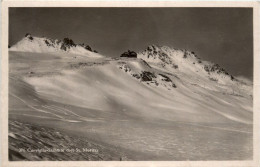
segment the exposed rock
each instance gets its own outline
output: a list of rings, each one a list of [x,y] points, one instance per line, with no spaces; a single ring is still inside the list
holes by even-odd
[[[212,81],[218,81],[218,79],[210,77],[208,78]]]
[[[32,41],[33,39],[34,38],[30,35],[32,34],[26,33],[25,37],[26,37]]]
[[[25,36],[26,37],[30,37],[32,35],[30,33],[26,33]]]
[[[92,51],[92,48],[88,45],[84,47],[86,48],[84,49],[91,51]]]
[[[172,87],[175,88],[177,88],[177,86],[173,83],[172,82]]]
[[[168,82],[172,82],[172,80],[167,76],[163,74],[157,74],[163,77],[164,79],[161,80]]]
[[[74,46],[75,48],[76,45],[73,40],[68,38],[64,38],[63,41],[64,45],[69,46]]]
[[[231,76],[231,80],[234,80],[235,79],[231,74],[230,78]]]
[[[68,38],[64,38],[63,41],[63,42],[60,49],[64,50],[65,51],[66,51],[68,47],[69,50],[70,47],[74,47],[77,45],[73,42],[74,41]]]
[[[132,76],[138,79],[140,79],[141,78],[139,74],[132,74]]]
[[[162,81],[169,82],[171,83],[173,88],[177,88],[177,87],[169,77],[163,74],[157,74],[163,77]]]
[[[227,73],[226,71],[223,67],[222,69],[218,64],[215,64],[211,65],[204,65],[204,70],[209,73],[211,72],[215,72],[219,74],[221,73],[224,74],[229,75],[228,71]]]
[[[172,67],[176,69],[178,69],[178,65],[173,64],[173,66]]]
[[[157,58],[161,60],[162,61],[162,65],[164,68],[165,64],[172,64],[172,61],[169,55],[161,50],[159,50],[157,46],[151,45],[153,46],[148,46],[148,47],[145,51],[147,54],[147,58],[151,58],[155,59]]]
[[[47,39],[45,40],[44,41],[47,46],[51,46],[54,47],[54,42],[56,41],[52,40],[50,40],[48,41]]]
[[[146,60],[141,59],[144,64],[150,68],[152,67],[145,61]]]
[[[141,81],[152,81],[154,77],[155,78],[157,77],[152,73],[148,71],[142,71],[141,76]]]

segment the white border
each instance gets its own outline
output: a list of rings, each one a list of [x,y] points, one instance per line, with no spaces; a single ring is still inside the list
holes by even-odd
[[[5,167],[9,167],[13,166],[22,167],[28,166],[33,167],[35,166],[40,167],[50,166],[48,167],[56,166],[85,166],[104,166],[108,167],[113,166],[124,166],[128,167],[137,166],[152,166],[150,167],[158,166],[197,167],[212,167],[216,166],[225,167],[260,167],[259,152],[260,144],[259,146],[260,114],[259,115],[260,107],[259,99],[260,95],[260,60],[259,56],[260,50],[259,40],[260,34],[260,28],[259,21],[260,17],[259,9],[260,3],[254,2],[214,2],[196,1],[198,2],[190,1],[191,2],[153,1],[148,2],[146,1],[80,1],[40,1],[36,2],[30,1],[4,1],[2,4],[2,56],[1,65],[2,69],[1,72],[2,76],[1,81],[1,128],[2,126],[1,135],[1,166]],[[8,7],[253,7],[254,26],[254,89],[254,148],[254,156],[253,161],[104,161],[51,161],[29,162],[22,161],[16,162],[9,162],[8,158],[8,87],[8,16]]]

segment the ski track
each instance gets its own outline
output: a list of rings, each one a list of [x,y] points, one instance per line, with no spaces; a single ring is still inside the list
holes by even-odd
[[[231,129],[227,128],[223,128],[211,126],[197,124],[195,123],[181,122],[177,121],[173,121],[174,123],[183,124],[197,126],[208,128],[213,129],[221,130],[225,131],[236,132],[245,133],[252,134],[252,132],[245,131],[241,130]]]
[[[81,117],[83,117],[69,110],[65,109],[64,110],[59,107],[52,105],[50,106],[46,105],[42,105],[43,108],[45,108],[58,112],[62,113],[66,115],[67,114],[66,110],[67,111],[76,116]],[[60,116],[51,112],[50,112],[36,108],[30,105],[24,101],[24,100],[17,96],[11,93],[9,94],[23,102],[25,105],[37,111],[50,114],[54,115],[60,118],[64,118]],[[57,109],[54,109],[55,108]]]
[[[30,105],[24,101],[24,100],[17,96],[11,93],[9,94],[23,102],[24,104],[30,108],[31,108],[39,112],[48,113],[46,114],[51,114],[59,118],[63,119],[64,118],[56,114],[43,110],[33,107],[35,106]]]
[[[65,110],[69,112],[73,115],[77,117],[79,117],[77,118],[84,121],[93,122],[99,122],[103,120],[97,119],[99,120],[94,119],[90,119],[79,115],[69,110],[65,109],[63,110],[56,106],[52,105],[50,106],[44,105],[41,107],[48,109],[58,112],[63,112],[63,114],[65,113],[64,110]],[[66,119],[63,117],[59,115],[55,114],[54,113],[39,109],[32,106],[25,102],[24,100],[17,96],[11,93],[9,94],[23,102],[24,104],[30,108],[31,108],[39,112],[48,113],[46,114],[51,114],[59,118],[58,120],[66,121],[71,122],[80,122],[82,121],[70,120]],[[55,107],[63,111],[59,111],[54,109],[51,109],[51,107],[54,108],[53,107],[56,108]],[[28,114],[23,114],[28,116],[30,115]],[[50,117],[45,117],[48,118],[52,118]],[[40,117],[42,116],[37,116]],[[31,116],[33,116],[32,114]],[[55,119],[54,117],[53,119]]]
[[[64,111],[67,112],[65,111],[69,112],[74,115],[82,118],[86,118],[84,117],[79,115],[67,109],[63,108],[53,105],[49,105],[49,107],[56,109],[55,108],[58,110]]]
[[[92,122],[99,122],[103,120],[101,119],[90,119],[79,115],[67,109],[59,107],[54,105],[52,105],[48,106],[48,107],[53,109],[55,112],[55,109],[65,112],[63,111],[67,112],[66,111],[71,113],[71,115],[75,116],[82,120]]]
[[[74,120],[62,119],[49,117],[45,116],[41,116],[26,114],[19,114],[15,113],[11,113],[9,114],[16,115],[21,115],[26,116],[39,118],[52,119],[61,121],[72,122],[80,122],[82,121]]]
[[[42,105],[43,108],[49,109],[54,111],[57,112],[67,115],[68,115],[67,112],[56,109],[53,108],[47,105]]]
[[[245,131],[232,129],[224,128],[209,126],[196,124],[190,123],[185,123],[188,124],[198,126],[204,127],[208,128],[221,130],[235,132],[245,133],[252,134],[252,132]]]
[[[175,121],[175,123],[191,125],[203,127],[208,128],[222,130],[226,131],[235,132],[246,133],[251,134],[252,132],[245,131],[232,129],[216,127],[210,126],[202,125],[191,123],[187,123]],[[73,120],[69,120],[65,119],[62,117],[56,114],[39,109],[36,108],[30,105],[23,100],[19,97],[11,93],[10,94],[15,97],[21,101],[29,107],[37,111],[49,114],[51,114],[59,118],[58,120],[65,120],[63,121],[67,120],[68,122],[71,121],[75,121]],[[100,120],[94,120],[90,119],[80,116],[69,110],[65,109],[65,110],[69,111],[75,115],[76,115],[83,119],[81,120],[94,122],[97,121],[102,121]],[[50,108],[50,106],[43,105],[45,106],[42,107],[47,108],[51,109]],[[61,110],[59,107],[52,105],[51,105],[54,109],[55,107],[60,109]],[[36,116],[34,117],[39,117],[43,118],[44,116]],[[50,118],[52,117],[44,117],[46,118]],[[118,120],[121,121],[126,121],[124,120]],[[58,110],[56,110],[52,109],[52,110],[56,111]],[[22,114],[25,115],[29,115],[27,114]],[[62,112],[60,111],[58,111],[58,112]],[[53,119],[55,119],[55,118],[51,118]],[[76,121],[79,122],[81,121]],[[33,116],[32,114],[31,116]]]

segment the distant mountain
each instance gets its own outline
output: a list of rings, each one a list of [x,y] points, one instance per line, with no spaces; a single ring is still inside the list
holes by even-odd
[[[102,56],[98,54],[96,50],[92,50],[92,49],[89,45],[81,44],[75,44],[73,40],[68,38],[64,38],[63,40],[53,39],[44,37],[40,38],[41,37],[35,37],[29,34],[26,34],[24,38],[15,44],[16,45],[11,46],[9,50],[12,51],[28,52],[45,53],[56,52],[78,54],[83,55],[87,55],[91,54],[93,56]]]

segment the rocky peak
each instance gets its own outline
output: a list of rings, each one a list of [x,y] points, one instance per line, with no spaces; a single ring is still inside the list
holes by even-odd
[[[32,38],[31,34],[27,33],[26,32],[25,37],[29,39],[29,40],[33,40],[33,36]]]
[[[66,52],[70,52],[76,54],[86,54],[89,52],[88,51],[96,53],[98,53],[97,51],[92,49],[89,45],[81,44],[76,44],[72,39],[68,38],[64,38],[63,40],[53,39],[45,37],[35,37],[30,34],[31,33],[26,33],[24,38],[20,41],[11,47],[10,46],[10,51],[17,51],[32,52],[36,52],[40,53],[45,52],[55,52],[59,51]]]
[[[63,40],[63,44],[62,42],[60,49],[61,49],[65,51],[68,49],[70,49],[72,47],[76,47],[76,45],[73,40],[68,38],[64,38]]]
[[[218,80],[223,80],[220,78],[228,78],[228,80],[236,80],[233,76],[228,73],[224,68],[220,67],[220,65],[206,61],[201,60],[196,54],[194,51],[190,51],[185,49],[178,49],[172,48],[165,46],[150,45],[142,52],[138,53],[138,58],[142,58],[143,59],[150,64],[152,64],[155,66],[171,71],[176,71],[182,72],[187,74],[188,73],[194,74],[194,72],[198,74],[199,75],[204,75],[209,78],[218,78]]]

